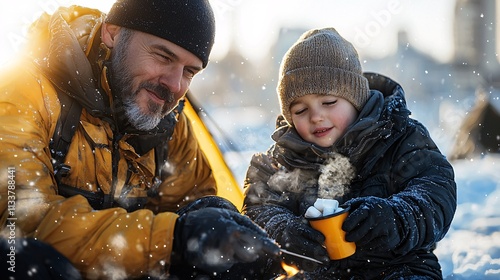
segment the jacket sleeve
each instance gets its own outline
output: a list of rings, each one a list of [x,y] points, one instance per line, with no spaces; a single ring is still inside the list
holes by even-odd
[[[445,236],[451,224],[456,208],[456,184],[454,180],[454,173],[451,165],[440,152],[432,140],[427,130],[419,123],[415,122],[410,133],[400,144],[392,169],[395,185],[403,186],[403,190],[390,197],[400,220],[402,241],[396,249],[397,253],[404,254],[414,249],[430,250],[440,240]]]
[[[155,212],[176,211],[180,206],[184,206],[200,197],[207,195],[215,195],[217,191],[215,180],[210,166],[196,139],[189,121],[185,114],[181,113],[173,135],[173,139],[168,143],[168,159],[164,170],[166,174],[159,189],[160,196],[152,200],[147,207],[154,210]]]
[[[259,153],[253,156],[251,160],[250,165],[247,171],[245,182],[245,197],[242,212],[267,231],[272,238],[276,238],[282,225],[288,221],[297,218],[298,214],[297,198],[291,193],[285,190],[274,189],[269,186],[268,182],[272,175],[278,171],[278,167],[268,155],[269,154]]]
[[[46,79],[26,72],[18,72],[12,77],[1,76],[0,85],[0,189],[0,220],[3,230],[18,238],[25,236],[37,238],[50,244],[67,257],[85,274],[97,279],[108,273],[119,275],[123,274],[136,276],[147,271],[164,271],[164,265],[170,261],[174,226],[177,217],[176,213],[163,213],[155,216],[150,210],[140,210],[130,213],[120,208],[96,211],[91,208],[86,199],[78,195],[67,199],[58,195],[52,167],[49,146],[50,139],[54,132],[60,109],[56,94]]]
[[[268,204],[278,204],[283,202],[282,197],[285,193],[278,190],[272,190],[268,183],[272,175],[278,172],[278,167],[275,161],[273,161],[269,155],[264,153],[258,153],[253,155],[249,165],[244,183],[244,188],[245,194],[243,210],[248,210],[254,207],[259,207]]]

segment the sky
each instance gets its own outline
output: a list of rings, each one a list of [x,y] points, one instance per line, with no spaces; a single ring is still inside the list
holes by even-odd
[[[236,46],[248,60],[257,61],[266,55],[272,44],[276,41],[280,28],[296,28],[335,27],[343,36],[354,44],[362,56],[382,57],[395,51],[398,30],[405,29],[408,33],[411,44],[441,62],[447,62],[453,55],[453,35],[452,28],[455,0],[442,0],[438,1],[426,0],[413,1],[408,0],[314,0],[210,0],[216,16],[217,32],[214,48],[210,60],[218,60],[224,56],[231,45]],[[43,12],[51,14],[58,6],[81,5],[99,9],[106,12],[112,6],[113,0],[19,0],[15,1],[0,1],[0,33],[4,39],[0,40],[0,67],[16,55],[25,38],[27,26]]]

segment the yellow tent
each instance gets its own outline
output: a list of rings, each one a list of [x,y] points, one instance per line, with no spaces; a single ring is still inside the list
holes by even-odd
[[[219,149],[212,136],[196,112],[186,97],[183,111],[191,122],[196,137],[212,168],[218,188],[218,195],[227,199],[234,203],[240,211],[243,204],[243,193],[240,187],[236,181],[231,171],[227,165]]]

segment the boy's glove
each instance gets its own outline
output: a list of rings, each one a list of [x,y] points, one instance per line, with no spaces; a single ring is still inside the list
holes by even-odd
[[[395,214],[392,200],[370,196],[364,197],[356,198],[346,202],[346,205],[350,206],[350,212],[343,224],[342,228],[346,233],[345,239],[351,242],[355,242],[358,247],[365,248],[370,250],[387,251],[394,249],[401,241],[399,217]]]
[[[279,247],[267,235],[263,230],[247,217],[235,211],[226,209],[207,207],[188,212],[178,217],[174,231],[174,245],[173,249],[174,253],[182,255],[182,260],[196,267],[207,272],[221,272],[227,270],[234,264],[240,262],[246,263],[255,261],[259,256],[268,254],[273,257],[279,255]]]

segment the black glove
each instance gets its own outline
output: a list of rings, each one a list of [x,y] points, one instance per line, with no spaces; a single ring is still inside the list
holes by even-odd
[[[210,196],[205,196],[198,199],[194,201],[179,209],[176,213],[180,216],[188,212],[200,209],[209,207],[220,208],[231,210],[238,213],[238,210],[234,204],[228,200],[224,198],[218,196],[212,195],[208,195]]]
[[[351,242],[355,242],[357,246],[363,249],[382,251],[388,251],[394,249],[401,241],[401,234],[400,236],[401,226],[398,217],[395,213],[396,210],[391,200],[371,196],[352,199],[346,203],[350,208],[350,212],[343,224],[342,228],[346,233],[345,239]]]
[[[327,252],[323,245],[325,238],[322,233],[314,229],[308,224],[301,219],[293,215],[284,215],[289,217],[282,220],[273,230],[274,234],[272,235],[281,246],[283,248],[294,253],[309,257],[325,263],[329,261],[328,253]],[[318,268],[318,263],[286,254],[282,254],[286,262],[297,266],[301,269],[307,271],[312,271]],[[270,224],[274,221],[270,220]]]
[[[174,253],[182,255],[182,260],[196,267],[207,272],[221,272],[227,270],[234,264],[240,262],[246,263],[255,261],[260,256],[268,255],[274,257],[279,254],[279,246],[272,241],[263,230],[247,217],[239,213],[232,210],[209,207],[187,212],[178,218],[176,224],[174,231],[174,245],[173,249]]]
[[[73,279],[77,280],[82,278],[79,272],[68,259],[53,247],[41,241],[31,238],[26,238],[8,239],[0,238],[0,259],[2,263],[0,266],[5,279],[59,279],[57,280]]]

